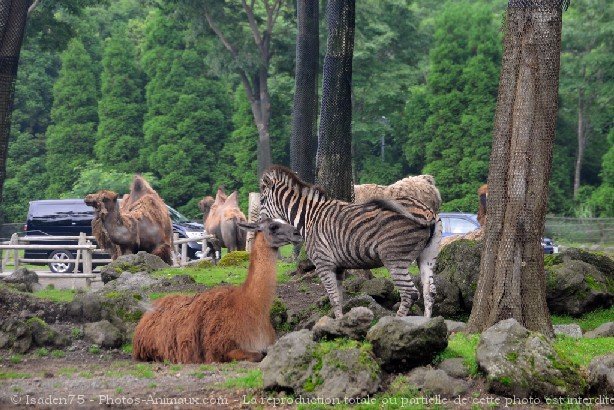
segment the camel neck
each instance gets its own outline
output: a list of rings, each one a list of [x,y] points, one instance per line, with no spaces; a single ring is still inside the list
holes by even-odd
[[[251,299],[250,305],[255,309],[258,308],[269,310],[274,300],[276,288],[276,268],[277,250],[269,247],[262,233],[257,231],[250,255],[250,260],[247,278],[242,286],[243,288],[245,297]]]

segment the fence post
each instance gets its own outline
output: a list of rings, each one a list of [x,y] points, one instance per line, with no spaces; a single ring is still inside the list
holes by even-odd
[[[182,243],[181,246],[181,266],[186,266],[187,264],[188,258],[187,251],[188,243]]]
[[[173,246],[174,250],[173,255],[173,266],[180,266],[178,262],[179,248],[179,244],[178,246],[177,242],[179,239],[179,237],[177,233],[173,233]]]
[[[19,264],[19,250],[15,249],[13,253],[14,261],[14,271],[18,270]],[[19,243],[19,238],[17,233],[13,233],[11,237],[11,245],[18,245]]]
[[[206,232],[207,231],[203,230],[203,238],[201,244],[201,256],[200,258],[201,260],[205,258],[206,257],[207,245],[207,241],[205,237],[207,236]]]
[[[260,206],[260,192],[249,192],[248,218],[248,222],[252,223],[259,220]],[[248,231],[246,237],[246,251],[250,252],[253,245],[255,234],[254,232]]]
[[[75,271],[78,271],[79,266],[79,262],[81,259],[85,259],[84,254],[81,249],[78,249],[76,253]],[[80,232],[79,236],[78,245],[86,245],[87,241],[86,236],[84,232]],[[84,274],[84,270],[85,268],[82,263],[82,270]]]

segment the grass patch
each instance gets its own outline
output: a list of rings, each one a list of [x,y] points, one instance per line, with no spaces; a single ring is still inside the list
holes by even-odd
[[[153,276],[168,278],[179,275],[188,275],[194,279],[196,283],[211,287],[223,284],[228,284],[237,285],[243,283],[247,275],[248,266],[245,262],[242,266],[215,266],[204,268],[194,267],[161,269],[152,273]],[[295,264],[279,261],[277,263],[277,277],[278,283],[286,283],[291,279],[288,272],[295,268]],[[154,296],[161,297],[166,296],[166,294],[160,293],[151,293],[150,298]]]
[[[126,343],[121,346],[121,351],[127,354],[130,354],[131,356],[133,348],[132,343]]]
[[[125,376],[131,376],[142,379],[152,379],[156,376],[152,369],[151,365],[144,363],[138,363],[133,366],[129,365],[126,368],[124,362],[118,362],[114,362],[111,366],[112,370],[107,371],[105,374],[106,376],[114,378],[119,378]]]
[[[31,374],[26,373],[12,372],[0,372],[0,380],[11,379],[26,379],[32,377]]]
[[[56,302],[72,302],[77,292],[73,289],[58,289],[46,288],[38,291],[33,292],[33,296],[39,298]]]
[[[608,354],[614,351],[614,338],[602,338],[588,339],[582,338],[576,339],[558,335],[554,342],[554,348],[560,356],[579,366],[587,367],[593,358],[597,356]]]
[[[380,267],[380,268],[371,269],[371,271],[374,277],[381,277],[389,279],[391,279],[391,276],[388,270],[384,267]],[[412,276],[416,276],[420,275],[419,268],[416,264],[412,263],[409,268],[409,272]]]
[[[59,375],[64,376],[71,376],[79,371],[77,369],[76,367],[63,367],[65,368],[61,368],[58,372]]]
[[[249,389],[262,388],[263,384],[263,380],[262,371],[258,369],[254,369],[249,371],[245,374],[234,378],[227,379],[224,383],[224,387],[229,388]]]
[[[13,364],[18,364],[22,362],[23,358],[20,354],[14,354],[9,357],[9,361]]]
[[[580,317],[562,316],[552,315],[552,325],[577,323],[584,332],[593,330],[603,324],[611,321],[614,316],[614,306],[607,309],[600,309],[587,313]]]
[[[56,350],[58,349],[51,351],[51,356],[55,358],[64,358],[66,355],[64,351],[62,350]]]
[[[98,345],[94,344],[93,344],[88,348],[88,352],[92,354],[99,354],[101,351],[100,347]]]
[[[49,353],[50,353],[48,349],[44,347],[41,347],[35,351],[35,354],[39,357],[45,357],[49,355]]]
[[[464,363],[467,367],[471,375],[477,375],[478,371],[478,368],[476,356],[476,351],[479,340],[479,335],[475,334],[455,333],[449,337],[447,348],[437,356],[436,361],[440,362],[449,358],[457,358],[459,357],[464,359]]]

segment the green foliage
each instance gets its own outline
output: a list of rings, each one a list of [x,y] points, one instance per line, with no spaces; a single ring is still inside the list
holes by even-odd
[[[61,196],[71,198],[83,198],[88,194],[103,189],[111,190],[121,195],[128,193],[134,174],[126,172],[120,172],[101,164],[90,161],[86,165],[82,170],[77,180],[70,191]],[[159,184],[158,180],[152,173],[146,172],[141,174],[155,189]]]
[[[101,351],[100,346],[97,345],[97,344],[93,344],[88,348],[88,352],[92,354],[99,354]]]
[[[253,389],[262,388],[263,385],[262,372],[260,369],[251,369],[246,374],[225,380],[224,387],[228,388],[237,389]]]
[[[425,87],[412,87],[406,109],[406,120],[411,127],[405,147],[406,157],[411,165],[435,177],[445,203],[443,210],[477,211],[476,190],[487,178],[493,119],[496,100],[501,50],[498,31],[493,16],[491,6],[482,3],[468,2],[447,3],[441,15],[436,18],[434,42],[429,54],[429,75]]]
[[[143,166],[138,163],[139,157],[135,154],[143,144],[142,126],[143,118],[143,88],[142,75],[137,66],[135,45],[128,37],[125,30],[117,30],[112,36],[105,41],[102,62],[103,71],[101,77],[101,97],[98,106],[99,123],[97,133],[98,137],[95,147],[96,158],[104,165],[105,169],[115,170],[128,173],[141,172],[145,170]]]
[[[92,61],[81,42],[77,39],[72,39],[61,56],[62,64],[59,77],[53,88],[53,104],[51,112],[52,125],[48,127],[46,143],[47,156],[45,161],[49,183],[47,190],[47,196],[56,197],[69,190],[77,179],[80,167],[83,167],[92,156],[97,124],[97,102],[96,81],[92,66]]]

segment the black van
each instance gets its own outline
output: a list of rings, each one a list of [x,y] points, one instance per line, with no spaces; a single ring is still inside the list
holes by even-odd
[[[23,226],[27,236],[50,236],[49,240],[34,241],[30,244],[77,244],[77,241],[61,241],[53,240],[52,236],[78,236],[81,231],[88,235],[92,234],[91,222],[94,215],[93,209],[85,204],[84,199],[64,199],[60,200],[39,200],[30,202],[26,225]],[[55,259],[59,262],[49,263],[50,271],[57,273],[69,273],[74,271],[74,263],[66,263],[61,260],[74,259],[74,251],[59,249],[54,251],[46,250],[26,250],[24,258],[41,259]],[[199,223],[193,222],[169,206],[169,213],[171,217],[174,231],[182,238],[195,237],[204,232],[204,226]],[[190,242],[188,248],[188,256],[196,259],[196,253],[201,251],[201,244],[194,242]],[[109,259],[109,254],[94,254],[94,266],[101,265],[96,263],[96,259]],[[44,263],[32,263],[36,265],[44,265]]]

